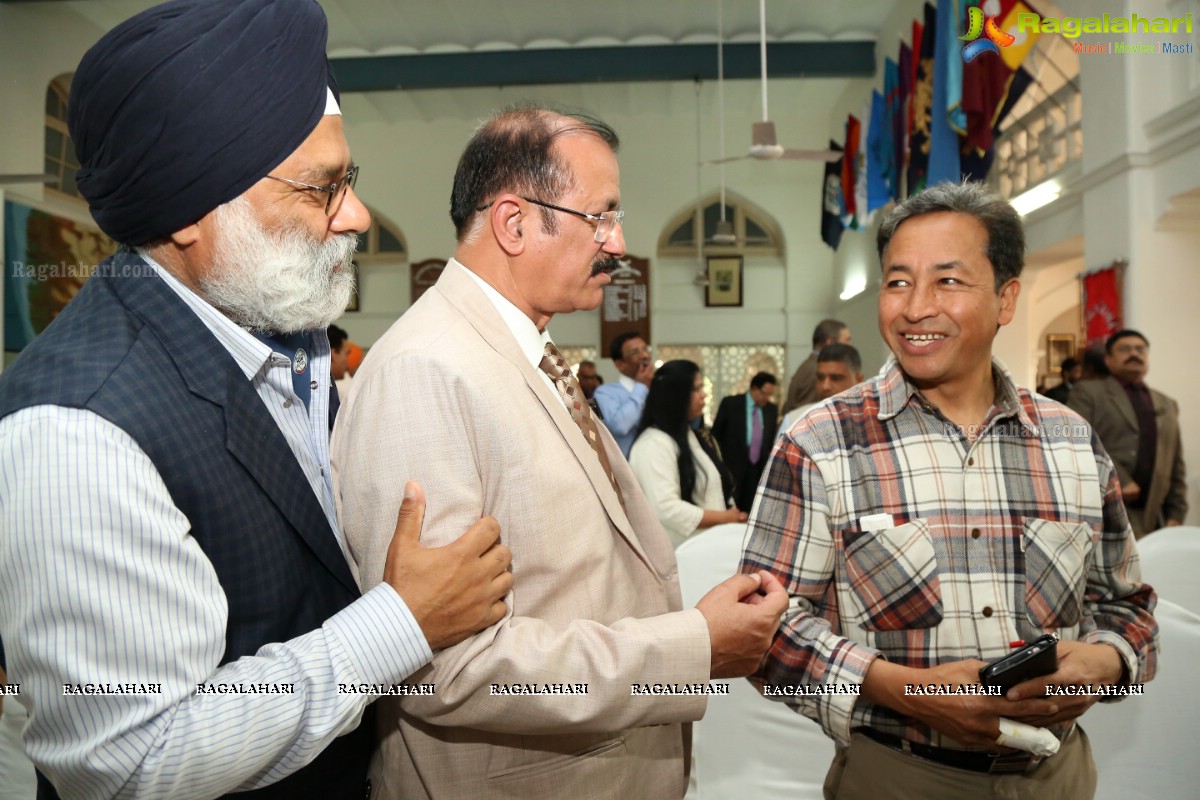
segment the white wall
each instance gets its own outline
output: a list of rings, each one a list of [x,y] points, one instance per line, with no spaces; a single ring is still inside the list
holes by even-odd
[[[624,140],[620,158],[628,250],[651,260],[655,343],[786,342],[790,372],[807,355],[812,326],[827,315],[849,323],[868,370],[875,370],[885,354],[873,319],[879,272],[871,231],[846,232],[836,256],[819,239],[822,164],[795,162],[738,162],[727,169],[728,186],[774,217],[785,237],[784,259],[747,261],[745,308],[704,309],[702,291],[691,284],[695,261],[658,259],[655,247],[663,224],[681,210],[718,186],[715,169],[696,174],[696,95],[692,83],[676,83],[379,93],[347,96],[344,105],[350,142],[364,170],[359,186],[365,200],[401,227],[408,241],[410,262],[451,255],[453,239],[447,212],[450,181],[458,154],[477,122],[500,105],[522,98],[588,108],[614,125]],[[1144,330],[1154,344],[1151,383],[1181,401],[1186,453],[1200,453],[1200,398],[1190,374],[1200,301],[1197,233],[1156,229],[1174,197],[1200,188],[1200,58],[1195,56],[1151,58],[1080,57],[1085,137],[1084,156],[1062,199],[1027,219],[1031,256],[1055,252],[1064,242],[1083,237],[1082,267],[1093,268],[1127,257],[1126,322]],[[72,69],[100,32],[66,3],[0,4],[0,108],[0,173],[39,172],[42,168],[44,95],[50,79]],[[772,80],[771,109],[783,145],[818,148],[830,138],[840,141],[847,112],[860,113],[878,79],[838,80]],[[997,339],[996,350],[1023,383],[1034,383],[1042,331],[1064,309],[1032,301],[1044,276],[1035,270],[1026,276],[1026,291],[1016,319]],[[362,311],[343,321],[358,341],[369,344],[408,305],[408,266],[364,268]],[[1061,0],[1065,14],[1197,15],[1197,0]],[[725,132],[730,155],[748,146],[749,124],[760,114],[757,82],[736,80],[727,85]],[[876,55],[881,76],[884,56],[894,57],[899,38],[909,39],[912,20],[921,14],[922,0],[901,0],[883,23]],[[552,330],[563,344],[600,346],[596,313],[580,313],[553,321]],[[702,85],[699,98],[704,158],[716,156],[717,94],[712,83]],[[836,299],[846,280],[866,276],[867,291],[846,302]],[[41,189],[13,186],[9,198],[37,203]]]
[[[695,257],[658,259],[657,243],[666,221],[695,204],[697,193],[696,102],[702,107],[702,158],[717,156],[716,86],[703,84],[698,99],[692,83],[575,87],[532,87],[511,91],[470,89],[441,94],[439,109],[453,111],[428,121],[406,112],[418,91],[349,96],[344,103],[348,135],[357,161],[365,166],[358,187],[364,200],[400,225],[408,240],[410,261],[450,257],[454,244],[448,209],[450,182],[460,151],[479,121],[503,105],[522,100],[584,106],[615,127],[619,134],[627,252],[651,259],[652,339],[658,344],[800,343],[805,357],[812,326],[829,312],[832,293],[832,254],[819,239],[820,189],[823,164],[804,162],[737,162],[726,167],[727,187],[771,215],[784,234],[784,259],[749,258],[745,266],[745,305],[740,309],[706,309],[703,290],[692,283],[699,266]],[[817,147],[825,143],[824,118],[808,112],[811,104],[824,108],[846,81],[771,81],[772,112],[784,145]],[[758,117],[758,83],[740,80],[726,85],[726,134],[728,155],[748,148],[750,122]],[[600,346],[598,312],[580,312],[551,322],[555,339],[565,344]],[[707,166],[698,175],[701,195],[719,188],[719,171]],[[369,274],[363,280],[364,292],[374,292]]]

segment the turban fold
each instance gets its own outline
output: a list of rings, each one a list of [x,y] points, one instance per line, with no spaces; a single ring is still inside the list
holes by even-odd
[[[328,88],[336,89],[326,55],[327,21],[316,0],[172,0],[137,15],[113,29],[86,53],[73,77],[67,120],[80,165],[76,182],[100,228],[115,241],[139,246],[185,227],[247,190],[282,162],[308,137],[325,113]]]

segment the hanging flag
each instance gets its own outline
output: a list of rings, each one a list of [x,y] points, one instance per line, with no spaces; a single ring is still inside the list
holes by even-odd
[[[872,216],[868,201],[868,163],[870,159],[867,137],[870,129],[871,107],[869,99],[863,105],[860,117],[859,144],[855,160],[855,202],[856,212],[853,227],[857,229],[865,229],[869,227]]]
[[[936,11],[930,3],[924,3],[924,19],[919,56],[914,59],[916,63],[916,77],[913,90],[913,123],[910,138],[909,167],[907,177],[907,190],[909,197],[925,188],[929,164],[931,113],[933,98],[933,67],[936,26]]]
[[[856,228],[856,163],[858,155],[861,126],[859,120],[853,115],[849,115],[846,123],[845,146],[842,171],[842,195],[843,221],[848,228]]]
[[[964,143],[961,159],[961,168],[966,180],[981,181],[986,179],[994,160],[995,148],[989,145],[988,149],[982,150]],[[992,141],[999,136],[1001,126],[1025,91],[1033,82],[1033,76],[1022,66],[1013,75],[1008,84],[1008,91],[1003,105],[995,117],[995,122],[991,130]]]
[[[944,181],[959,182],[961,178],[958,135],[950,123],[949,112],[952,96],[956,88],[961,96],[961,80],[957,88],[953,84],[952,58],[958,65],[962,64],[961,47],[958,39],[957,0],[940,0],[937,10],[933,67],[932,110],[930,117],[930,140],[927,185],[933,185]],[[926,37],[930,28],[926,25]]]
[[[841,216],[843,201],[841,197],[842,189],[842,169],[843,159],[839,158],[835,161],[826,163],[825,167],[822,194],[821,239],[836,252],[839,245],[844,228]],[[828,149],[842,151],[841,147],[831,140]]]
[[[975,41],[990,41],[1001,46],[982,51],[963,66],[963,106],[967,120],[965,139],[966,147],[982,157],[993,147],[993,130],[1000,122],[1000,112],[1010,91],[1015,72],[1040,34],[1019,31],[1017,21],[1020,13],[1033,13],[1028,5],[1020,0],[987,0],[978,16],[987,20]],[[995,16],[983,16],[995,9]]]
[[[898,63],[899,85],[899,103],[895,123],[895,171],[894,197],[898,202],[904,198],[904,178],[907,170],[912,101],[913,73],[913,50],[906,44],[901,41]]]
[[[873,90],[871,104],[866,153],[866,206],[868,213],[882,207],[891,199],[891,195],[886,175],[890,168],[893,151],[890,135],[891,131],[891,122],[887,117],[884,97],[878,90]]]
[[[960,136],[966,133],[966,117],[962,106],[963,60],[960,56],[961,46],[961,35],[967,28],[967,13],[977,0],[938,0],[950,6],[947,14],[950,27],[947,46],[946,74],[947,78],[946,95],[946,109],[949,126]]]
[[[1105,343],[1108,337],[1123,326],[1118,270],[1117,265],[1088,273],[1083,279],[1086,335],[1089,347]]]
[[[1012,43],[1000,48],[1000,55],[1010,69],[1015,70],[1020,67],[1040,36],[1040,31],[1021,31],[1018,23],[1019,15],[1033,13],[1041,16],[1032,6],[1019,0],[1010,4],[1001,0],[1002,11],[996,15],[999,29],[1013,38]],[[994,0],[989,0],[985,7],[990,6]]]
[[[898,64],[888,56],[884,63],[884,134],[886,153],[881,153],[881,170],[889,199],[899,200],[900,184],[900,159],[902,155],[903,130],[901,124],[901,88]]]
[[[910,97],[909,114],[907,121],[907,134],[911,137],[915,123],[915,104],[910,101],[915,92],[919,78],[918,74],[923,44],[924,24],[914,19],[912,26],[912,45],[910,55],[909,93]]]

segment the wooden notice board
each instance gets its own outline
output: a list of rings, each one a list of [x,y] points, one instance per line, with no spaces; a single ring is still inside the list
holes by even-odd
[[[617,336],[628,331],[637,331],[647,343],[652,342],[650,328],[650,314],[649,259],[626,255],[611,275],[612,283],[604,288],[604,297],[601,307],[600,352],[603,358],[608,356],[610,342]]]

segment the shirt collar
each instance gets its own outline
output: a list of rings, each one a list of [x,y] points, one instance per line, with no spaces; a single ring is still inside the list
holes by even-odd
[[[635,380],[623,374],[619,374],[619,382],[628,392],[632,393],[634,390],[637,384]]]
[[[257,339],[223,313],[194,292],[181,281],[150,257],[144,247],[136,250],[147,263],[196,315],[233,358],[247,379],[253,379],[270,359],[273,351],[270,347]]]
[[[532,320],[493,287],[460,262],[452,259],[452,263],[458,264],[477,284],[492,304],[515,339],[519,348],[534,368],[538,369],[545,352],[545,344],[552,341],[548,331],[538,331]]]
[[[915,398],[917,403],[927,402],[919,395],[919,390],[908,381],[893,353],[888,359],[879,373],[879,405],[878,418],[882,421],[894,417]],[[1010,373],[1001,361],[993,355],[992,368],[996,392],[993,405],[997,410],[997,418],[1014,417],[1035,436],[1038,430],[1021,401],[1019,391]]]

